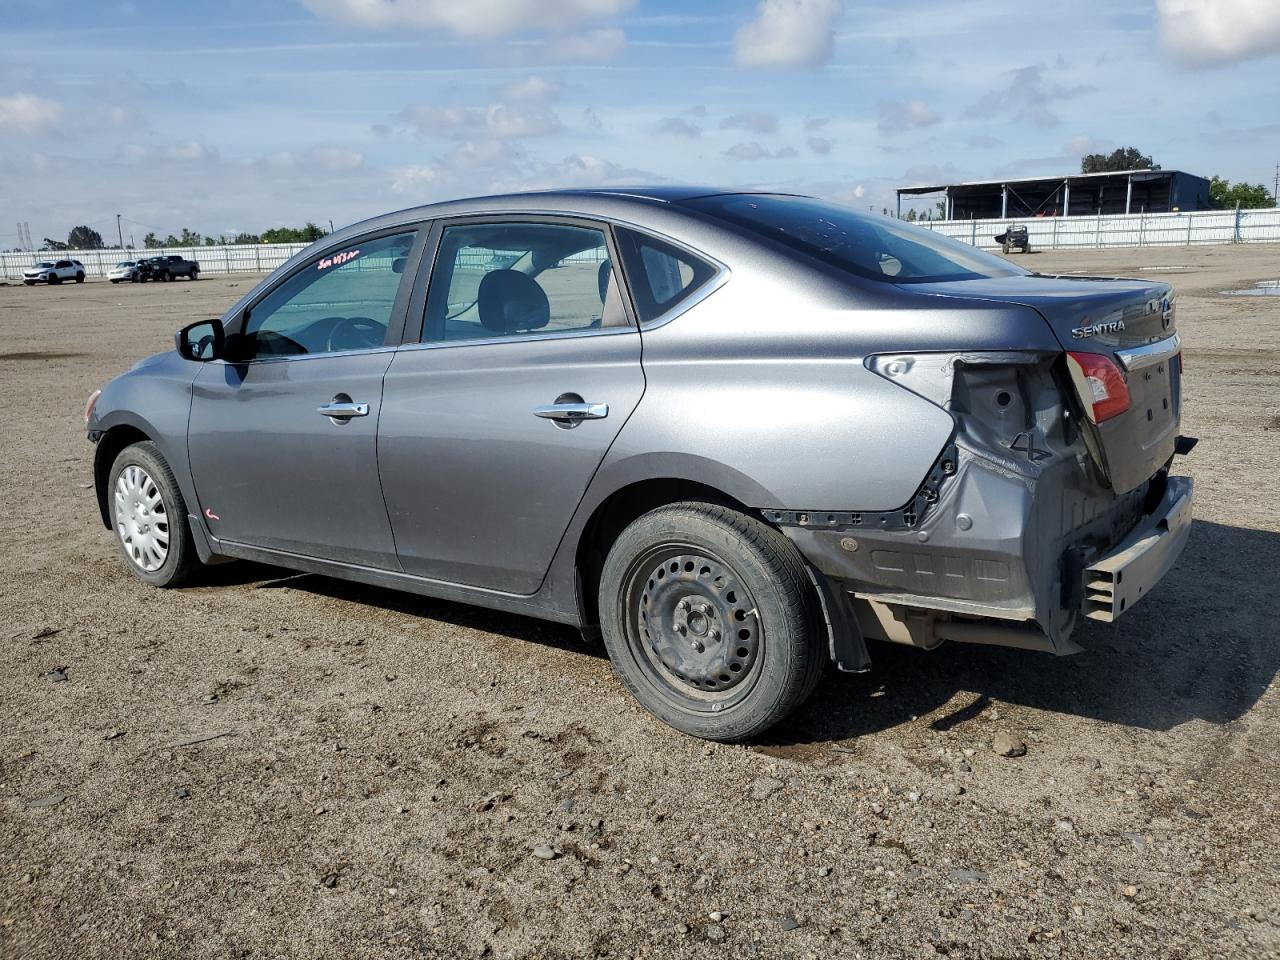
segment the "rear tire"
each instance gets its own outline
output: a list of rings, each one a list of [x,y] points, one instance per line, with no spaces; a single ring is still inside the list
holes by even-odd
[[[127,446],[117,457],[110,472],[107,498],[116,543],[127,567],[134,576],[153,586],[170,587],[180,585],[200,563],[188,524],[186,505],[174,475],[154,443],[147,441]]]
[[[616,674],[646,710],[675,729],[696,737],[725,742],[748,740],[775,725],[804,702],[817,684],[825,664],[819,607],[798,551],[783,535],[759,520],[719,505],[686,501],[659,508],[632,522],[613,543],[602,570],[599,598],[602,635]]]

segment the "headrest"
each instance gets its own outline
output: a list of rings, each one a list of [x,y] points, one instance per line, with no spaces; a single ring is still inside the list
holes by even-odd
[[[483,277],[478,288],[477,305],[480,322],[489,331],[504,334],[540,329],[548,324],[550,317],[549,301],[545,293],[532,277],[514,270],[506,269],[490,272]]]
[[[392,271],[397,274],[403,274],[408,259],[404,257],[400,257],[393,260],[392,265]]]
[[[601,264],[598,271],[598,284],[599,294],[602,304],[605,301],[611,276],[611,260],[607,257]]]

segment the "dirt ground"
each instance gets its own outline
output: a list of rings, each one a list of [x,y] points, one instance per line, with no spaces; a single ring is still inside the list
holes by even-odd
[[[1177,283],[1186,355],[1184,431],[1202,440],[1183,467],[1197,480],[1197,519],[1184,558],[1153,595],[1116,625],[1086,624],[1075,658],[950,644],[932,653],[877,646],[868,675],[828,675],[807,707],[763,744],[719,747],[683,737],[644,715],[625,694],[599,649],[555,625],[252,565],[219,566],[186,590],[151,590],[128,576],[97,513],[80,411],[89,392],[145,354],[169,348],[176,326],[224,310],[254,279],[207,277],[197,283],[0,288],[0,394],[3,398],[0,592],[0,957],[47,958],[686,957],[1280,957],[1280,820],[1278,816],[1280,548],[1280,297],[1225,298],[1218,291],[1280,277],[1280,245],[1045,253],[1017,259],[1037,270],[1159,276]],[[1000,731],[1026,741],[1026,756],[1005,759],[989,747]],[[554,847],[555,860],[530,855],[538,844]]]

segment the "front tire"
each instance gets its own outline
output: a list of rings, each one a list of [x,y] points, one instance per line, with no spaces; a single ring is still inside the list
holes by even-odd
[[[116,458],[109,476],[108,499],[117,545],[130,572],[143,581],[157,587],[177,586],[184,581],[198,564],[198,558],[188,525],[186,505],[174,475],[154,443],[147,441],[127,446]]]
[[[637,519],[622,532],[607,555],[601,577],[599,605],[603,638],[616,673],[645,709],[679,731],[705,739],[728,742],[752,739],[786,717],[810,696],[825,663],[817,601],[797,550],[784,536],[761,521],[725,507],[698,501],[663,506]]]
[[[194,269],[189,273],[189,278],[191,281],[195,281],[199,279],[199,273],[198,269]]]
[[[77,272],[75,276],[75,282],[79,284],[85,282],[85,274],[82,272]]]
[[[47,283],[50,285],[60,284],[61,279],[58,275],[54,274],[50,274],[47,279]]]

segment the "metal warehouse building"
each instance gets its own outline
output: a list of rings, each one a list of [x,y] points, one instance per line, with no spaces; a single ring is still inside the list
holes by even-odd
[[[1185,212],[1210,209],[1209,180],[1177,170],[1133,170],[1039,178],[994,180],[942,185],[905,187],[897,189],[897,214],[901,217],[903,197],[940,194],[945,202],[946,219],[955,220],[1148,213]]]

